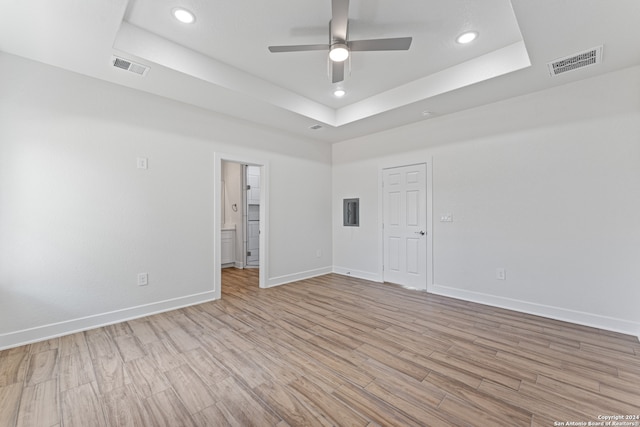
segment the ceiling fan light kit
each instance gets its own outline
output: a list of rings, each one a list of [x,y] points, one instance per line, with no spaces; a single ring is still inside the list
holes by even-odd
[[[349,56],[349,50],[346,44],[339,43],[335,43],[330,47],[329,57],[332,61],[337,62],[342,62],[346,60]]]
[[[348,16],[349,0],[332,0],[332,18],[329,25],[329,44],[301,45],[275,46],[268,46],[269,51],[273,53],[309,51],[322,50],[329,51],[330,67],[330,74],[332,83],[338,83],[344,80],[344,61],[350,57],[350,52],[359,51],[379,51],[408,50],[411,44],[412,38],[410,37],[379,39],[374,39],[351,41],[348,38]]]

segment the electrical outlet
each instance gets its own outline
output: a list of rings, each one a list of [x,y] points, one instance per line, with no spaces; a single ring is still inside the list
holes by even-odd
[[[148,285],[148,273],[139,273],[137,277],[137,280],[138,286],[144,286]]]
[[[321,249],[317,249],[316,253],[316,257],[319,258],[323,257],[322,256],[322,251]]]
[[[506,270],[503,268],[497,268],[496,271],[496,279],[499,280],[506,280]]]
[[[146,158],[137,158],[137,168],[140,169],[148,169],[148,159]]]

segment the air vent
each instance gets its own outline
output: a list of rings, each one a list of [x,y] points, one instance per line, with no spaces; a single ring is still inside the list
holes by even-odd
[[[322,128],[323,127],[319,124],[317,124],[310,126],[309,129],[314,130],[318,130]]]
[[[112,63],[114,67],[129,71],[133,73],[141,76],[145,76],[149,70],[149,67],[140,64],[134,63],[128,60],[121,58],[113,56],[112,59]]]
[[[602,63],[602,54],[603,46],[599,46],[567,57],[561,58],[549,63],[548,64],[550,74],[553,76],[572,71],[578,69]]]

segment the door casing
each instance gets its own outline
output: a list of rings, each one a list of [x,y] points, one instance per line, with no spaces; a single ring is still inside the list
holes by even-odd
[[[259,285],[262,289],[267,287],[269,253],[266,249],[268,246],[269,231],[268,210],[269,196],[268,191],[269,169],[269,160],[251,158],[230,154],[216,153],[214,155],[214,203],[213,234],[214,256],[214,283],[213,283],[215,298],[219,299],[221,295],[221,222],[222,215],[220,199],[221,191],[221,183],[222,179],[221,174],[223,161],[259,166],[261,171],[260,180],[261,184],[260,205],[260,233],[259,244],[260,248],[259,269]]]

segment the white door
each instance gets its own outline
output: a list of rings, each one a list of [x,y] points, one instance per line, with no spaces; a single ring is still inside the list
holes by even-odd
[[[427,245],[426,164],[414,165],[387,169],[383,169],[383,230],[384,262],[383,266],[384,280],[390,282],[413,288],[426,290],[427,278]]]

